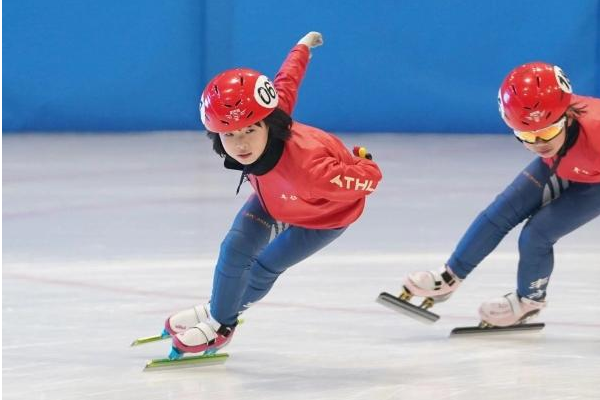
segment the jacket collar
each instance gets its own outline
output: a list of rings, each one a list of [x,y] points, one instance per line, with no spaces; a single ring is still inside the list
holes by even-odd
[[[244,165],[238,162],[230,156],[226,154],[224,162],[224,168],[243,171],[244,174],[250,174],[258,176],[265,174],[274,168],[283,154],[284,146],[285,143],[282,139],[269,137],[267,144],[263,153],[254,163],[248,165]]]

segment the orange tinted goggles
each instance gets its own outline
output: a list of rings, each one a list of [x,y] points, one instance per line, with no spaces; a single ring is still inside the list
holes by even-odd
[[[564,117],[554,124],[542,129],[534,131],[520,131],[514,130],[515,136],[520,140],[524,142],[532,144],[536,142],[537,139],[547,142],[553,139],[561,133],[565,126],[566,117]]]

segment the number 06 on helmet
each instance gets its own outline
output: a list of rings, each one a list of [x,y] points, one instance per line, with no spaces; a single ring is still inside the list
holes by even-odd
[[[206,86],[202,94],[199,109],[202,122],[209,131],[220,133],[235,131],[257,123],[269,115],[278,105],[278,95],[271,81],[265,76],[255,70],[243,68],[237,68],[225,71],[214,77]]]

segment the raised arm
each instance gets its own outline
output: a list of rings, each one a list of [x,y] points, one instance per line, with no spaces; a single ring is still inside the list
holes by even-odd
[[[311,32],[301,38],[298,43],[289,53],[275,77],[274,82],[279,98],[279,107],[287,113],[291,115],[296,103],[298,91],[306,70],[309,59],[311,56],[310,49],[322,45],[323,43],[322,35],[317,32]]]

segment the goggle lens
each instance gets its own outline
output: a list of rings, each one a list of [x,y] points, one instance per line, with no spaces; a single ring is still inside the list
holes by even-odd
[[[556,123],[545,128],[539,130],[533,131],[520,131],[514,130],[514,133],[517,138],[524,142],[532,144],[538,139],[546,142],[551,140],[558,136],[563,129],[565,124],[565,116]]]

